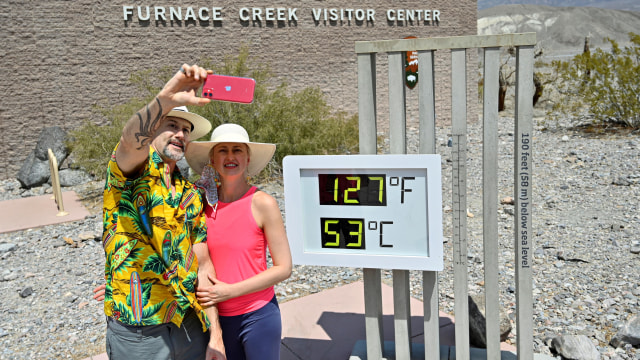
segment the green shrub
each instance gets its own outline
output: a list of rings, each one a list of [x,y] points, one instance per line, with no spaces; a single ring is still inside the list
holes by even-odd
[[[214,101],[202,107],[190,107],[190,111],[197,113],[210,120],[214,128],[223,123],[236,123],[246,128],[252,141],[277,143],[277,150],[274,158],[261,177],[279,175],[283,157],[287,155],[334,154],[355,153],[358,149],[358,122],[357,115],[350,116],[342,112],[335,112],[328,106],[320,89],[311,87],[295,92],[289,91],[286,82],[275,86],[271,84],[273,77],[267,66],[253,63],[250,58],[248,48],[242,47],[237,57],[228,57],[219,65],[212,64],[211,60],[203,59],[197,63],[220,74],[255,78],[256,84],[253,104],[242,104]],[[110,154],[115,145],[119,141],[123,125],[134,113],[151,100],[174,73],[176,69],[165,68],[146,70],[133,74],[129,80],[138,87],[142,95],[122,105],[111,107],[100,106],[95,109],[109,122],[102,126],[88,122],[71,134],[73,139],[70,144],[76,164],[96,176],[102,177]],[[210,140],[208,135],[198,140]]]
[[[276,170],[284,157],[291,154],[302,155],[310,155],[339,154],[357,152],[358,140],[358,116],[349,116],[341,112],[335,112],[328,106],[320,89],[316,87],[309,87],[291,94],[286,83],[281,83],[272,90],[268,89],[271,73],[265,65],[255,64],[250,61],[247,47],[241,49],[237,58],[226,58],[221,66],[217,66],[206,59],[202,61],[202,65],[220,74],[255,78],[256,82],[254,101],[250,104],[241,104],[215,101],[201,108],[194,108],[193,110],[211,121],[214,128],[222,123],[234,123],[242,125],[248,132],[252,141],[277,143],[277,149],[274,158]]]
[[[559,96],[550,113],[552,118],[566,117],[576,124],[589,120],[596,124],[619,123],[632,128],[640,127],[640,57],[640,35],[629,33],[631,45],[621,49],[615,40],[606,39],[611,45],[611,51],[598,49],[577,55],[569,61],[555,61],[551,64],[557,77],[556,86]]]

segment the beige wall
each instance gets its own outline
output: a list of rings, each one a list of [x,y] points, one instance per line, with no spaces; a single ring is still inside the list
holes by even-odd
[[[0,6],[4,21],[0,29],[4,45],[0,56],[2,100],[0,104],[0,129],[4,135],[0,150],[5,164],[0,173],[0,179],[15,177],[25,158],[34,147],[42,127],[57,125],[66,130],[76,128],[86,119],[97,121],[97,116],[91,112],[94,105],[123,103],[136,93],[128,81],[130,73],[138,70],[192,63],[205,55],[219,61],[226,54],[234,55],[242,44],[249,45],[252,57],[268,62],[278,79],[286,79],[293,91],[308,86],[320,86],[332,107],[353,113],[357,112],[357,85],[355,41],[393,39],[409,36],[428,37],[476,34],[477,1],[334,1],[308,0],[271,2],[250,0],[198,1],[169,0],[165,2],[138,1],[129,3],[104,0],[67,0],[28,1],[4,0]],[[170,6],[181,7],[184,15],[187,9],[222,7],[222,21],[205,21],[157,22],[153,20],[153,6],[163,6],[168,14]],[[268,7],[296,8],[297,21],[240,21],[238,11],[242,7],[264,9]],[[374,22],[338,21],[314,21],[313,9],[331,9],[374,9],[376,14]],[[440,10],[440,22],[391,22],[386,19],[387,9],[403,9]],[[386,60],[382,58],[378,68],[380,116],[382,124],[385,117]],[[448,100],[446,95],[449,73],[441,68],[436,80],[443,90],[438,95],[443,118],[447,118]],[[151,6],[152,21],[138,22],[137,5]],[[414,103],[407,113],[410,122],[417,113],[417,90],[407,90],[409,101]],[[132,5],[134,16],[124,21],[123,5]],[[472,65],[469,73],[472,77],[475,71]]]

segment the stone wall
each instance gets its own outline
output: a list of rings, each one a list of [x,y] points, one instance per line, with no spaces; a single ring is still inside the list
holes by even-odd
[[[109,105],[123,103],[136,94],[136,90],[129,82],[129,75],[138,70],[158,68],[165,65],[177,67],[183,63],[194,63],[205,56],[219,62],[226,55],[234,55],[242,45],[248,45],[252,58],[269,63],[278,80],[286,80],[293,91],[308,86],[318,86],[324,91],[328,103],[336,109],[357,113],[357,83],[355,41],[397,39],[408,36],[425,37],[476,35],[477,1],[361,1],[357,2],[308,0],[271,2],[253,0],[233,1],[170,0],[166,2],[137,1],[128,3],[105,0],[67,0],[29,1],[5,0],[0,7],[4,20],[0,32],[5,47],[0,54],[1,79],[0,128],[5,139],[0,146],[5,164],[0,173],[0,179],[15,177],[23,161],[33,148],[42,128],[56,125],[68,130],[78,127],[84,120],[99,121],[99,117],[92,110],[96,104]],[[388,21],[387,11],[396,9],[439,10],[439,21]],[[437,70],[438,117],[443,119],[449,118],[449,71],[442,64]],[[384,130],[386,103],[386,57],[379,55],[378,72],[380,128]],[[417,121],[417,89],[406,91],[410,104],[407,112],[408,122]],[[374,21],[356,21],[354,9],[375,10]],[[332,8],[344,9],[343,20],[324,20],[324,8],[330,18]],[[476,96],[475,66],[469,66],[470,96]],[[261,11],[262,20],[241,20],[240,8],[248,8],[241,14],[251,16],[254,10]],[[170,20],[170,7],[182,10],[183,21]],[[154,19],[154,7],[164,8],[166,21]],[[142,6],[142,18],[146,17],[146,6],[150,7],[150,21],[139,20],[138,6]],[[268,8],[274,8],[273,20],[266,20]],[[474,104],[468,108],[471,116],[478,112]],[[438,54],[438,59],[448,59],[448,54]],[[200,8],[208,9],[199,16]],[[350,21],[348,9],[353,9]],[[288,12],[295,8],[294,17]]]

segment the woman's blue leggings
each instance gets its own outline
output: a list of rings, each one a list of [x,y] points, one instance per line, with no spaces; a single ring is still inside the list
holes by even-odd
[[[275,295],[272,300],[263,307],[255,311],[245,314],[234,316],[221,316],[219,317],[226,354],[228,360],[280,360],[280,348],[282,327],[280,310]]]

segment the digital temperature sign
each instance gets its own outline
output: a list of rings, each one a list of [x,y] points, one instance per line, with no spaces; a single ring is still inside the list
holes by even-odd
[[[443,269],[442,234],[441,165],[439,155],[338,155],[334,156],[286,156],[283,161],[286,223],[293,259],[295,264],[396,269],[439,271]]]

